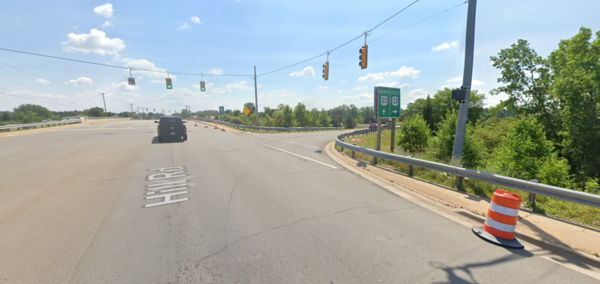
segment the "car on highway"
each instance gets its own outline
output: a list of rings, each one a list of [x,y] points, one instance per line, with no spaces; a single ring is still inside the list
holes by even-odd
[[[377,123],[372,123],[369,125],[369,129],[376,129],[377,127]]]
[[[185,125],[184,126],[185,121],[178,117],[162,117],[159,121],[155,121],[155,123],[158,123],[157,132],[158,141],[162,142],[166,139],[171,138],[171,139],[175,138],[179,139],[180,137],[183,141],[187,141],[187,129]]]

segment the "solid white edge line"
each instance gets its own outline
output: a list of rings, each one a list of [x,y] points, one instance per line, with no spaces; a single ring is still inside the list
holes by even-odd
[[[269,145],[263,144],[264,146],[283,152],[296,156],[300,157],[304,159],[312,161],[326,166],[330,167],[334,169],[337,169],[337,167],[321,162],[304,156],[294,153],[281,149],[274,147]]]

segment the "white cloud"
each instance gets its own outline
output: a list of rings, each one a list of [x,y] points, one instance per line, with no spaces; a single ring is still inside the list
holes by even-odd
[[[344,102],[352,103],[358,106],[363,106],[371,104],[373,104],[373,94],[367,93],[361,93],[363,94],[352,96],[347,96],[339,97],[339,101],[340,100]]]
[[[472,86],[481,86],[486,84],[482,81],[478,80],[472,80]],[[446,82],[452,83],[450,82],[462,82],[462,77],[457,77],[446,80]]]
[[[389,76],[393,78],[411,78],[416,79],[420,73],[422,71],[416,70],[412,67],[403,66],[397,70],[390,73]]]
[[[94,8],[93,10],[96,14],[106,18],[112,18],[112,17],[114,13],[114,9],[111,3],[107,3],[102,5],[101,5]]]
[[[137,59],[123,58],[119,60],[126,66],[133,68],[133,73],[134,77],[141,74],[150,79],[154,83],[161,84],[165,83],[165,79],[167,75],[165,69],[158,68],[155,64],[145,59]],[[177,80],[177,77],[173,75],[170,75],[170,79]],[[150,70],[148,71],[142,71],[144,70]]]
[[[426,90],[422,89],[417,89],[410,91],[407,96],[409,98],[414,98],[414,99],[426,96],[429,93]]]
[[[341,82],[340,80],[340,84],[345,84],[346,82],[346,80],[342,80]]]
[[[223,73],[224,72],[220,69],[212,69],[207,73],[215,75],[222,75]]]
[[[438,88],[440,90],[444,90],[446,88],[451,88],[451,87],[447,85],[443,85]]]
[[[336,92],[340,93],[343,93],[343,90],[339,90]]]
[[[80,34],[68,33],[68,40],[61,43],[63,47],[63,51],[68,52],[76,51],[86,53],[93,53],[103,55],[116,55],[126,48],[124,41],[118,38],[107,38],[105,32],[95,29],[91,29],[89,34]]]
[[[411,87],[410,86],[410,84],[405,83],[401,85],[400,84],[399,88],[404,89]]]
[[[398,70],[394,71],[383,72],[377,73],[368,74],[364,76],[358,78],[358,82],[382,81],[387,78],[410,78],[417,79],[421,71],[417,70],[413,67],[402,66]]]
[[[46,85],[50,84],[50,81],[42,78],[39,78],[35,80],[35,82],[42,85]]]
[[[193,24],[201,24],[200,19],[198,17],[194,16],[193,15],[190,19]]]
[[[103,28],[112,27],[113,27],[113,23],[110,21],[105,21],[103,25],[102,26]]]
[[[454,41],[450,42],[445,42],[437,46],[432,47],[431,50],[434,52],[438,52],[444,50],[458,47],[458,41]]]
[[[139,90],[139,87],[135,85],[130,85],[126,82],[122,82],[120,83],[113,83],[110,87],[118,91],[129,92],[131,92]]]
[[[190,29],[190,26],[186,23],[183,24],[177,29],[181,30],[185,30]]]
[[[236,91],[244,91],[253,90],[255,86],[250,86],[247,81],[238,81],[240,82],[231,83],[224,85],[226,86],[220,87],[215,87],[215,83],[206,83],[206,92],[209,94],[231,94],[235,92]],[[193,87],[194,89],[199,90],[200,87],[199,84],[194,84]]]
[[[325,91],[325,90],[329,90],[330,88],[330,86],[320,86],[316,89],[318,90]]]
[[[302,77],[315,77],[315,71],[313,67],[309,66],[300,71],[298,71],[290,73],[289,76]]]
[[[70,80],[65,84],[72,85],[91,85],[93,84],[93,80],[91,78],[85,77],[79,77],[79,78],[71,80]]]
[[[368,74],[365,76],[363,76],[358,78],[358,82],[364,82],[377,81],[381,81],[385,79],[385,76],[386,74],[382,72],[378,73]]]
[[[367,86],[360,86],[362,87],[357,87],[351,89],[354,91],[365,91],[369,89]]]

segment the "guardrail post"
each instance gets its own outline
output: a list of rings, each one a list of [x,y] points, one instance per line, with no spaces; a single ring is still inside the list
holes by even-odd
[[[457,176],[456,184],[456,188],[459,189],[461,189],[463,181],[463,177]],[[460,166],[463,168],[464,168],[464,165]]]
[[[351,156],[354,160],[355,156],[355,152],[356,151],[352,150],[352,156]],[[356,146],[356,144],[354,144],[352,145]]]
[[[529,193],[528,197],[528,201],[529,203],[532,208],[535,206],[536,198],[536,193]],[[531,182],[539,183],[539,180],[537,179],[532,179]]]
[[[411,177],[413,177],[414,174],[413,169],[413,165],[409,165],[408,171],[408,175]],[[413,158],[413,156],[409,156],[412,158]]]

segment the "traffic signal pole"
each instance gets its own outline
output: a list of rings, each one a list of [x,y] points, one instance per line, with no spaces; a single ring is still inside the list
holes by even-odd
[[[469,103],[472,79],[475,29],[476,9],[477,0],[469,0],[468,9],[465,46],[465,54],[463,78],[464,100],[460,103],[454,144],[451,164],[456,164],[462,157],[464,143],[465,137]],[[462,181],[462,177],[457,180],[457,187],[459,187]]]
[[[254,66],[254,78],[255,92],[255,96],[256,116],[256,126],[259,126],[259,111],[257,97],[257,81],[256,70],[256,66]]]

